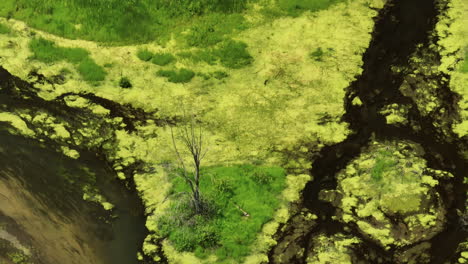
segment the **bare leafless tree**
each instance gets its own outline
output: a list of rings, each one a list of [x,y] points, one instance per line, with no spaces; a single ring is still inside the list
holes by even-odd
[[[189,171],[177,146],[176,137],[171,126],[171,134],[173,146],[179,162],[181,171],[178,175],[183,178],[190,188],[193,205],[196,213],[202,213],[202,203],[199,186],[200,180],[200,167],[202,159],[206,156],[207,150],[204,145],[204,134],[201,125],[197,125],[193,116],[190,119],[189,124],[181,127],[179,127],[179,138],[184,148],[190,153],[193,170]]]

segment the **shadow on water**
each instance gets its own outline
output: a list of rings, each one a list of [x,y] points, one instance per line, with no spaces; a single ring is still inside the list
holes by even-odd
[[[36,141],[0,132],[0,194],[0,213],[10,231],[21,241],[34,248],[34,257],[37,263],[65,263],[128,264],[137,263],[136,254],[140,249],[146,234],[144,211],[138,196],[121,185],[105,164],[89,154],[78,160],[73,160],[60,154],[38,145]],[[96,176],[96,184],[109,201],[117,207],[112,213],[118,216],[114,219],[97,204],[83,201],[79,185],[88,180],[91,173]]]

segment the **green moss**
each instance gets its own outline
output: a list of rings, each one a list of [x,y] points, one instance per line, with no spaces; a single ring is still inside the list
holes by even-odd
[[[202,173],[203,177],[200,184],[201,195],[209,202],[211,210],[209,214],[204,216],[193,216],[190,206],[186,203],[180,203],[181,197],[176,198],[180,202],[173,202],[166,215],[159,219],[159,228],[165,237],[167,236],[176,249],[182,251],[192,251],[202,257],[213,250],[220,260],[231,258],[239,262],[249,254],[251,245],[264,223],[271,219],[275,210],[279,204],[279,196],[285,185],[285,177],[284,170],[280,168],[258,167],[245,165],[230,167],[213,167],[203,168]],[[182,179],[174,176],[172,193],[189,192],[188,187]],[[238,206],[251,215],[246,218]]]
[[[145,61],[150,61],[152,58],[154,54],[150,51],[146,49],[139,49],[137,52],[137,56],[140,60]]]
[[[195,73],[191,70],[184,68],[182,68],[177,71],[173,70],[159,70],[157,73],[158,76],[169,78],[168,79],[169,82],[178,83],[186,83],[191,81],[191,80],[195,75]]]
[[[216,49],[215,54],[219,59],[222,65],[228,68],[238,69],[245,67],[249,65],[253,62],[253,58],[247,50],[247,44],[240,41],[229,40],[222,43],[218,49]]]
[[[172,54],[168,53],[157,53],[152,56],[151,62],[157,65],[164,66],[174,61],[175,61],[175,57]]]

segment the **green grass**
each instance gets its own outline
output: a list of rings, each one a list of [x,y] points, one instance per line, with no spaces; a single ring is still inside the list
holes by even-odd
[[[280,202],[278,198],[285,185],[285,172],[282,168],[258,167],[247,165],[228,167],[215,167],[203,168],[200,186],[202,195],[208,205],[207,214],[194,216],[192,209],[187,202],[187,196],[178,196],[172,204],[167,214],[158,219],[158,224],[163,236],[167,236],[178,251],[193,251],[198,257],[203,257],[210,253],[216,254],[221,261],[228,258],[233,259],[240,263],[243,258],[249,254],[253,242],[264,224],[272,219],[273,214]],[[172,191],[173,195],[188,191],[188,185],[179,177],[174,176],[172,181],[173,187]],[[247,217],[235,206],[237,205],[251,215]]]
[[[245,9],[248,0],[234,0],[230,1],[220,0],[197,0],[193,1],[179,0],[170,1],[166,0],[143,0],[133,1],[111,0],[102,1],[78,0],[61,1],[57,0],[3,0],[0,9],[0,16],[7,17],[12,17],[26,22],[33,27],[61,36],[73,39],[77,38],[103,42],[120,44],[127,43],[138,43],[151,41],[157,39],[167,39],[174,30],[187,23],[195,17],[202,16],[215,12],[226,14],[240,12]]]
[[[11,29],[8,26],[1,23],[0,24],[0,34],[7,34],[11,33]]]
[[[249,54],[247,50],[247,46],[244,42],[231,40],[227,40],[220,45],[215,51],[216,56],[218,57],[222,65],[228,68],[237,69],[250,65],[253,61],[253,57]]]
[[[157,54],[153,54],[151,61],[153,63],[157,65],[164,66],[176,60],[174,56],[172,54],[168,53],[155,53]]]
[[[41,38],[31,39],[29,46],[33,54],[31,58],[37,60],[47,63],[62,61],[66,61],[71,63],[77,65],[77,70],[85,81],[92,82],[100,81],[104,80],[106,73],[102,67],[98,65],[89,57],[89,53],[87,50],[80,48],[66,48],[57,46],[54,42]]]
[[[392,154],[391,152],[387,151],[380,151],[377,155],[375,164],[374,165],[371,171],[371,178],[377,181],[381,181],[383,176],[384,172],[391,170],[396,166],[397,162],[393,159],[391,158]]]
[[[184,68],[182,68],[177,71],[175,70],[160,70],[157,72],[157,76],[169,78],[168,79],[169,82],[178,83],[186,83],[191,81],[191,80],[195,75],[195,73],[191,70]]]

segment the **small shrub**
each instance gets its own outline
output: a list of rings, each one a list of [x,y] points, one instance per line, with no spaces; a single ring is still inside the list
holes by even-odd
[[[154,54],[148,50],[146,49],[139,49],[137,52],[137,56],[140,60],[145,61],[150,61],[153,57]]]
[[[175,61],[175,57],[172,54],[168,53],[157,53],[153,55],[151,62],[157,65],[164,66],[174,61]]]
[[[0,24],[0,34],[7,34],[11,33],[11,29],[7,26],[1,23]]]
[[[131,82],[130,81],[127,77],[121,77],[119,81],[119,86],[122,88],[131,88],[132,86]]]
[[[85,81],[93,82],[102,81],[106,78],[106,73],[102,67],[96,64],[93,60],[89,59],[84,59],[78,66],[78,71],[82,77]]]
[[[191,81],[191,80],[195,75],[195,73],[188,69],[182,68],[177,72],[173,70],[159,70],[157,73],[158,76],[169,78],[168,79],[169,82],[178,83],[186,83]]]
[[[249,65],[253,62],[253,57],[248,53],[247,49],[247,44],[240,41],[229,40],[223,43],[222,43],[220,47],[215,52],[219,59],[222,65],[229,68],[238,69]]]

